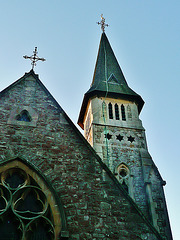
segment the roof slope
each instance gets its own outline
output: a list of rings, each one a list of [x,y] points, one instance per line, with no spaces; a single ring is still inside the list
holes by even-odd
[[[83,129],[83,119],[89,98],[96,96],[106,96],[110,97],[119,98],[135,101],[137,103],[139,111],[140,112],[144,103],[144,102],[140,95],[133,91],[128,85],[121,69],[112,49],[105,33],[102,33],[101,39],[100,41],[99,50],[96,63],[93,79],[90,89],[85,93],[84,98],[79,117],[78,123]]]
[[[92,84],[90,88],[87,93],[97,90],[105,92],[107,91],[113,93],[126,94],[136,96],[138,95],[130,88],[129,87],[127,83],[120,67],[112,49],[105,33],[102,33],[99,49],[94,75]],[[114,78],[112,82],[111,80],[112,76]],[[108,87],[107,85],[108,82]]]
[[[35,73],[33,69],[32,69],[27,73],[26,73],[20,78],[10,85],[4,89],[0,92],[0,98],[7,92],[18,84],[22,81],[29,77],[30,76],[32,76],[43,89],[46,93],[52,97],[53,101],[57,104],[59,108],[61,108],[57,101],[54,98],[43,84],[40,80],[38,74]]]

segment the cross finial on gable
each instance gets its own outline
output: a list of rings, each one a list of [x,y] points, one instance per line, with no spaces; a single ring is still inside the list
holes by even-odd
[[[106,24],[105,23],[105,17],[104,19],[103,14],[101,14],[101,22],[97,22],[98,25],[101,25],[101,28],[104,33],[105,31],[105,27],[108,27],[110,25]]]
[[[32,61],[31,65],[32,63],[32,68],[33,70],[34,66],[36,66],[36,63],[38,60],[45,61],[47,60],[43,58],[39,58],[37,55],[38,51],[37,53],[37,47],[34,48],[36,49],[32,52],[35,53],[31,56],[26,56],[28,55],[22,56],[26,59],[30,59]]]

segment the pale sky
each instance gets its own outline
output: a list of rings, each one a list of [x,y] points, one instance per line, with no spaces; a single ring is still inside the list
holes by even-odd
[[[101,33],[100,27],[96,24],[100,19],[102,12],[109,26],[106,30],[106,34],[122,69],[129,86],[144,98],[145,104],[140,117],[146,130],[147,141],[150,153],[163,178],[166,182],[165,191],[172,231],[175,240],[180,240],[180,203],[180,188],[178,184],[180,180],[180,153],[179,149],[180,129],[179,125],[180,111],[179,95],[180,79],[180,0],[114,0],[110,1],[104,0],[93,0],[89,1],[81,0],[74,1],[56,0],[33,0],[29,1],[21,0],[0,0],[0,28],[1,32],[0,51],[0,90],[4,89],[31,69],[30,61],[23,59],[22,55],[32,55],[34,47],[38,47],[38,56],[46,58],[46,62],[38,62],[35,71],[39,76],[41,80],[76,125],[84,93],[89,89],[92,79]]]

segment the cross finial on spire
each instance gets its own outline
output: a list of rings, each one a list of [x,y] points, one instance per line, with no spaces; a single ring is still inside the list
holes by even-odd
[[[105,23],[105,17],[104,19],[103,14],[101,14],[101,22],[97,22],[98,25],[101,25],[101,28],[104,33],[105,31],[105,27],[108,27],[110,25],[106,24]]]
[[[32,61],[31,65],[32,63],[32,68],[33,70],[34,66],[36,66],[36,63],[38,60],[45,61],[47,60],[43,58],[39,58],[37,55],[38,51],[37,53],[37,47],[34,48],[36,49],[32,52],[35,53],[31,56],[30,57],[26,55],[22,57],[26,58],[24,59],[29,59]]]

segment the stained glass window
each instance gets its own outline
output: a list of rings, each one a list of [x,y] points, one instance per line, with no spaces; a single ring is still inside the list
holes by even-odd
[[[47,196],[43,191],[41,187],[32,177],[29,173],[20,168],[16,166],[17,167],[3,169],[0,172],[0,240],[24,240],[22,239],[31,240],[53,240],[57,239],[60,229],[57,228],[59,220],[53,217],[53,213],[55,210],[56,218],[58,213],[54,208],[56,204],[55,202],[49,203],[49,197],[50,191]]]

